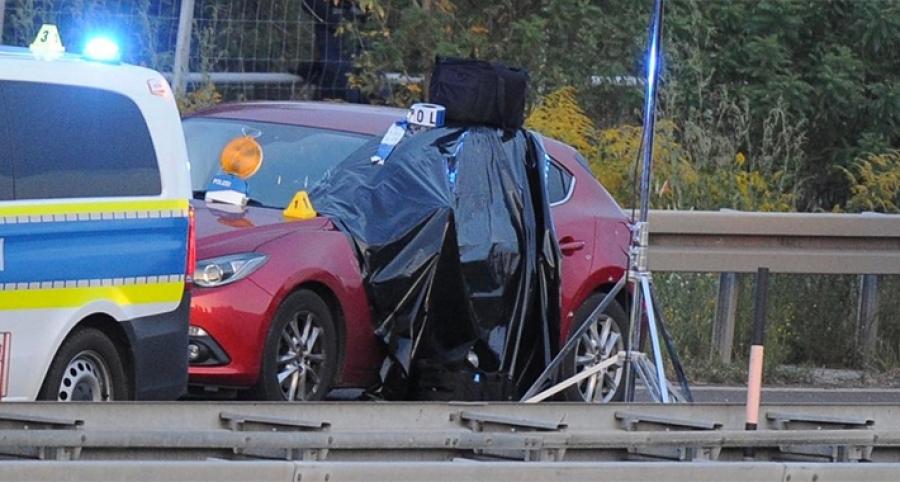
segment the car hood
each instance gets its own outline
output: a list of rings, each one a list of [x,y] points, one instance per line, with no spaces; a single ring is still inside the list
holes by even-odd
[[[253,251],[265,243],[297,231],[324,230],[334,229],[329,218],[319,217],[308,220],[286,220],[281,209],[256,207],[249,206],[244,208],[229,205],[193,200],[191,204],[195,211],[197,252],[198,260],[222,255]]]

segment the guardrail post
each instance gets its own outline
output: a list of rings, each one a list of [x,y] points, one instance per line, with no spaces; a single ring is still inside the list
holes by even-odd
[[[879,322],[878,311],[878,275],[860,275],[857,317],[857,336],[859,353],[862,359],[863,366],[869,366],[873,361],[873,357],[877,348]]]
[[[737,307],[738,293],[738,279],[736,273],[721,273],[719,277],[718,294],[712,336],[712,342],[710,352],[710,361],[717,357],[723,364],[731,364]]]
[[[194,0],[182,0],[181,2],[174,60],[173,65],[173,76],[172,83],[173,90],[176,96],[184,95],[186,91],[186,76],[189,65],[189,57],[195,4]]]

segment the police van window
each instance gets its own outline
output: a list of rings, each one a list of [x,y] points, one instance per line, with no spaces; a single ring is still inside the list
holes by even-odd
[[[31,82],[0,81],[3,107],[0,111],[0,123],[8,128],[6,134],[11,146],[15,199],[31,199],[157,195],[161,193],[161,181],[153,144],[143,116],[135,103],[126,97],[107,90]]]
[[[9,200],[13,199],[13,190],[12,167],[10,150],[2,148],[2,146],[8,146],[8,142],[5,134],[4,125],[0,123],[0,201]]]
[[[573,182],[573,177],[570,173],[560,166],[559,166],[556,161],[552,161],[548,164],[547,177],[548,198],[551,204],[559,203],[563,201],[567,198]]]
[[[0,201],[9,200],[13,199],[13,183],[11,167],[11,163],[7,153],[0,152]],[[0,142],[2,142],[2,133],[0,133]]]

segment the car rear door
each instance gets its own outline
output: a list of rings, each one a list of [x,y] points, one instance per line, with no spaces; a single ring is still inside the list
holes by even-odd
[[[8,259],[5,272],[0,272],[0,281],[39,284],[91,283],[119,288],[130,283],[145,283],[148,276],[184,275],[184,258],[174,252],[184,249],[186,227],[176,234],[168,225],[176,222],[168,210],[157,208],[155,199],[162,191],[160,172],[151,138],[138,107],[125,96],[101,89],[38,82],[0,81],[4,91],[8,139],[7,149],[11,149],[15,202],[8,214],[18,216],[17,223],[6,227]]]
[[[575,176],[557,161],[553,160],[548,164],[547,171],[548,194],[562,257],[562,311],[561,328],[563,334],[568,333],[568,327],[583,295],[579,291],[591,274],[592,264],[593,240],[595,236],[595,215],[581,203],[577,202],[575,192],[577,188]]]

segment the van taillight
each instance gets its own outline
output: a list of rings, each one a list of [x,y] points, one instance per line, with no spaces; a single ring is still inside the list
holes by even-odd
[[[189,207],[188,219],[189,221],[187,253],[187,259],[185,273],[186,273],[185,277],[186,283],[192,283],[192,278],[196,264],[196,226],[195,213],[193,207]]]

